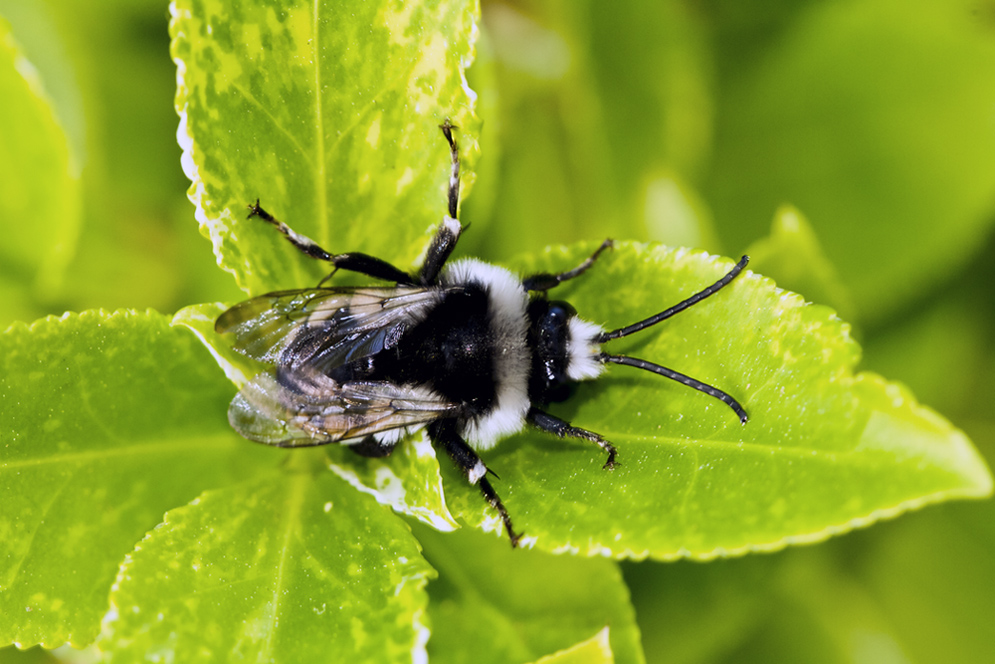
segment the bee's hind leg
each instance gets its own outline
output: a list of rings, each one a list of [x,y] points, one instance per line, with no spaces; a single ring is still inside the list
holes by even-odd
[[[381,458],[389,456],[393,451],[396,446],[396,441],[392,442],[383,442],[374,436],[370,434],[357,443],[345,445],[348,449],[360,456],[371,458]]]
[[[517,547],[522,535],[514,531],[510,516],[500,499],[484,475],[489,472],[486,466],[477,454],[462,438],[459,434],[454,420],[447,419],[437,421],[429,425],[428,433],[435,446],[444,448],[456,465],[466,476],[469,482],[478,486],[486,500],[499,514],[510,539],[512,547]]]

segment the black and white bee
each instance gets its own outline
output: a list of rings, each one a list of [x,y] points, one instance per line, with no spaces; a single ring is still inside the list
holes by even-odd
[[[490,471],[478,455],[528,425],[557,436],[593,442],[607,454],[606,470],[615,467],[616,448],[599,434],[575,426],[542,410],[548,403],[566,400],[573,382],[597,378],[610,362],[652,371],[723,401],[746,423],[748,414],[734,398],[717,388],[648,361],[602,351],[602,344],[647,329],[712,295],[731,282],[747,266],[746,256],[723,278],[680,303],[642,321],[611,331],[580,318],[570,303],[547,299],[547,291],[586,272],[612,243],[608,239],[582,264],[558,274],[542,273],[521,278],[503,268],[471,258],[447,263],[463,229],[457,218],[460,164],[457,144],[448,121],[440,126],[452,152],[447,212],[431,242],[420,269],[410,274],[383,260],[363,253],[332,254],[270,215],[256,202],[249,213],[275,226],[298,250],[335,268],[317,287],[268,293],[233,306],[216,319],[215,331],[230,336],[234,350],[273,366],[244,385],[231,404],[227,415],[233,428],[248,440],[286,448],[341,443],[362,456],[388,456],[404,436],[424,427],[436,448],[444,451],[499,514],[513,546],[521,539],[500,499],[485,475]],[[360,273],[390,285],[362,287],[324,287],[324,283],[339,269]]]

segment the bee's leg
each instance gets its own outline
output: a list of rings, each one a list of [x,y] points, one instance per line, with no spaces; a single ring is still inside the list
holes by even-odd
[[[613,246],[613,241],[607,238],[592,255],[574,269],[559,274],[541,273],[531,275],[523,280],[523,286],[528,291],[546,291],[558,285],[563,282],[581,275],[591,267],[603,251]]]
[[[451,171],[448,190],[448,213],[451,218],[456,218],[458,209],[460,181],[460,161],[458,149],[458,144],[452,134],[452,130],[457,128],[447,119],[440,127],[450,147],[451,155]]]
[[[344,254],[333,255],[330,260],[337,270],[342,269],[359,273],[373,278],[400,284],[414,284],[412,276],[389,263],[381,259],[360,252],[352,252]],[[333,272],[320,282],[320,286],[335,273]]]
[[[459,434],[454,420],[447,419],[434,422],[428,426],[428,433],[435,446],[444,448],[456,465],[466,476],[471,485],[478,485],[486,500],[500,515],[513,547],[517,547],[521,537],[521,533],[515,533],[510,517],[499,497],[485,477],[489,471],[481,459]]]
[[[383,260],[366,254],[356,252],[341,254],[331,254],[308,237],[298,233],[263,209],[257,199],[255,203],[248,206],[250,211],[249,218],[256,216],[276,227],[294,247],[306,255],[332,264],[336,270],[343,269],[366,275],[376,279],[405,284],[413,284],[412,276]]]
[[[396,447],[396,441],[387,443],[382,442],[373,435],[369,435],[357,443],[351,444],[345,446],[353,452],[361,456],[371,458],[381,458],[389,456]]]
[[[536,408],[532,406],[526,416],[527,421],[534,426],[542,430],[556,435],[561,438],[566,437],[580,438],[595,443],[603,450],[608,453],[608,458],[603,467],[607,469],[612,469],[617,465],[615,461],[617,450],[611,443],[598,434],[587,430],[572,426],[567,422]]]
[[[455,128],[447,119],[440,127],[450,146],[451,156],[451,171],[448,190],[448,214],[440,225],[426,253],[424,262],[419,272],[419,282],[425,285],[434,284],[442,268],[455,247],[462,231],[462,226],[457,218],[460,182],[460,162],[457,143],[451,131]]]

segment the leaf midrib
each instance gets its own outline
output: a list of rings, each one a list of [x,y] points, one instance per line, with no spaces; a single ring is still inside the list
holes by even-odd
[[[272,619],[259,661],[272,661],[273,643],[276,631],[279,625],[281,600],[284,593],[284,575],[292,537],[295,527],[299,527],[300,514],[304,501],[304,482],[292,480],[286,501],[287,507],[285,523],[281,537],[281,544],[280,557],[273,586],[272,613]]]
[[[12,461],[0,461],[0,471],[18,469],[60,463],[77,463],[94,462],[115,457],[146,454],[166,454],[172,452],[185,452],[192,449],[202,450],[206,447],[217,449],[234,444],[229,435],[186,437],[182,443],[171,440],[138,444],[124,447],[65,453],[49,455],[42,458],[35,458]]]
[[[313,19],[313,43],[315,66],[315,95],[317,140],[316,141],[316,175],[317,181],[316,186],[318,213],[318,221],[319,241],[322,246],[328,246],[329,242],[327,215],[327,180],[325,154],[325,131],[323,117],[321,77],[321,52],[319,10],[319,0],[314,0],[312,13]]]
[[[736,440],[692,438],[673,436],[651,436],[632,433],[614,433],[591,427],[597,430],[600,435],[611,442],[625,441],[629,444],[649,446],[655,445],[664,446],[680,446],[691,445],[701,448],[729,448],[739,450],[746,450],[762,451],[766,453],[775,452],[796,457],[841,456],[852,454],[856,450],[830,450],[815,448],[778,445],[748,441]]]

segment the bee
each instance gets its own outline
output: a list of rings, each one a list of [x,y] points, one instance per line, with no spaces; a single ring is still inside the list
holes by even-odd
[[[244,385],[229,406],[228,417],[233,429],[249,440],[285,448],[339,443],[366,457],[386,457],[405,436],[424,427],[435,448],[444,451],[499,515],[514,548],[522,536],[513,529],[511,517],[487,477],[490,470],[478,455],[528,425],[561,438],[575,438],[595,444],[607,455],[606,470],[616,466],[617,448],[599,434],[576,426],[543,410],[550,403],[566,400],[574,383],[599,377],[608,364],[628,365],[669,378],[726,403],[745,425],[748,414],[733,397],[719,389],[650,361],[605,352],[601,345],[651,327],[719,292],[747,266],[746,255],[721,279],[678,304],[641,321],[610,331],[581,318],[568,302],[548,299],[547,292],[584,274],[613,243],[607,239],[587,260],[565,272],[532,274],[521,278],[504,268],[471,258],[448,262],[464,228],[457,218],[460,180],[459,149],[449,120],[439,126],[449,145],[451,160],[447,212],[431,241],[420,268],[410,273],[374,256],[355,252],[334,255],[272,216],[255,201],[249,214],[273,225],[297,250],[334,268],[315,288],[273,292],[236,304],[218,317],[214,330],[230,338],[234,351],[272,366]],[[325,287],[338,269],[359,273],[387,285],[356,287]]]

